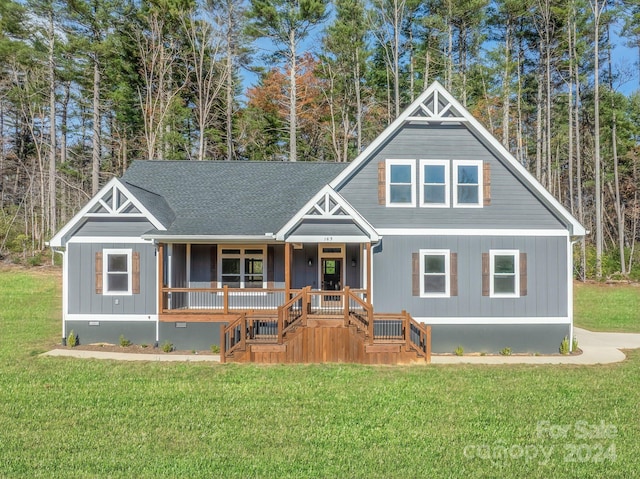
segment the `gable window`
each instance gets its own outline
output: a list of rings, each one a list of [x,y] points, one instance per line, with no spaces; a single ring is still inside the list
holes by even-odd
[[[482,161],[469,161],[457,160],[453,162],[454,202],[454,206],[465,207],[481,207],[483,204],[483,197],[481,188],[483,184],[483,165]]]
[[[520,255],[518,250],[490,250],[490,297],[520,297],[520,286],[519,282],[520,278]]]
[[[265,263],[266,253],[264,248],[222,247],[220,257],[220,281],[222,286],[227,286],[231,288],[265,288]]]
[[[105,249],[103,252],[103,294],[108,295],[128,295],[132,294],[132,252],[128,249]]]
[[[420,182],[421,186],[420,193],[420,202],[421,206],[430,207],[449,207],[449,161],[445,160],[420,160]]]
[[[415,167],[415,160],[393,160],[391,159],[386,161],[386,177],[388,178],[386,195],[387,201],[387,206],[400,207],[408,207],[415,206],[416,202]]]

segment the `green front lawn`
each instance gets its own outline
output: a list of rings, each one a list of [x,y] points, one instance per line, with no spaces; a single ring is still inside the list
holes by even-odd
[[[38,357],[35,353],[51,346],[60,334],[58,279],[26,272],[0,272],[0,455],[0,477],[149,477],[400,478],[453,477],[457,478],[504,477],[552,478],[573,477],[632,477],[640,468],[640,405],[638,389],[640,351],[631,353],[627,362],[605,366],[444,366],[376,367],[355,365],[265,366],[186,363],[132,363]]]
[[[576,326],[595,331],[633,332],[640,333],[640,284],[624,284],[580,283],[576,282],[574,288],[574,322]]]

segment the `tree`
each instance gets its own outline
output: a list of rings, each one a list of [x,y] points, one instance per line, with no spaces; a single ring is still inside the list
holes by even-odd
[[[251,0],[251,6],[248,14],[249,22],[247,32],[254,38],[267,38],[274,42],[278,47],[275,53],[275,58],[283,58],[289,69],[289,114],[288,118],[289,134],[289,161],[297,161],[297,100],[296,79],[298,75],[298,67],[297,63],[300,41],[307,37],[311,28],[326,19],[326,8],[327,0]]]

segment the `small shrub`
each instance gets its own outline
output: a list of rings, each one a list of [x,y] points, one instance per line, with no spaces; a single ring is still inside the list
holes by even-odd
[[[42,258],[40,254],[37,254],[32,256],[27,259],[27,263],[28,265],[33,267],[42,265]]]
[[[510,356],[512,353],[511,349],[510,347],[506,347],[501,350],[500,351],[500,355],[506,356]]]
[[[572,352],[577,352],[579,348],[578,347],[578,342],[577,337],[574,336],[572,342]]]
[[[148,347],[148,345],[146,344],[142,344],[140,345],[143,349]]]
[[[162,350],[166,353],[169,353],[173,351],[174,347],[172,343],[171,344],[168,340],[164,342],[162,346]]]
[[[569,354],[569,340],[567,336],[565,336],[560,345],[559,350],[560,354],[565,355]]]
[[[464,348],[460,345],[454,350],[454,354],[457,356],[463,356],[464,354]]]
[[[220,352],[220,347],[218,345],[212,344],[210,347],[211,352],[214,354],[219,354]]]
[[[67,345],[72,348],[76,346],[77,344],[77,337],[75,334],[74,330],[71,330],[68,336],[67,341]]]
[[[130,340],[126,339],[124,335],[121,334],[119,338],[119,343],[121,347],[126,347],[131,346],[132,342]]]

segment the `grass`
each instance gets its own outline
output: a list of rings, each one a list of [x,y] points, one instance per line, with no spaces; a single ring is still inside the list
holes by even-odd
[[[59,337],[59,279],[22,272],[0,272],[0,365],[0,477],[154,477],[397,478],[430,477],[555,477],[632,477],[640,467],[639,396],[640,351],[633,351],[626,362],[605,366],[446,366],[374,367],[355,365],[264,366],[187,363],[132,363],[38,357],[35,353],[50,347]]]
[[[574,318],[575,325],[584,328],[595,331],[633,332],[640,333],[640,284],[618,284],[614,285],[598,283],[575,283]]]

